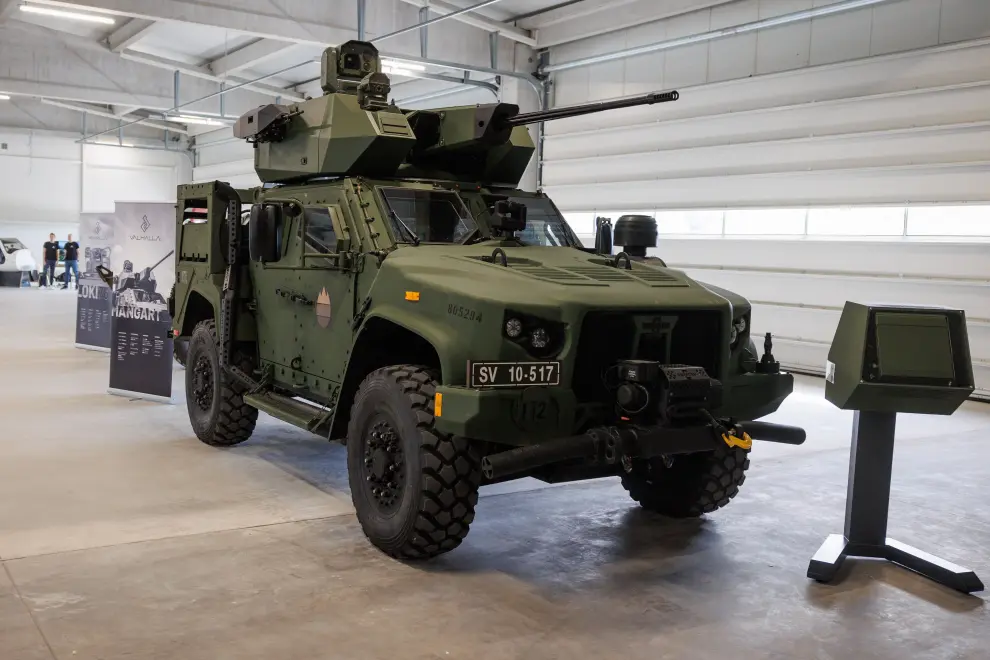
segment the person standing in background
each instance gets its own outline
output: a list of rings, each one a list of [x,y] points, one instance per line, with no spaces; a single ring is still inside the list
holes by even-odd
[[[79,244],[73,240],[72,235],[68,233],[68,241],[64,244],[65,256],[64,260],[65,268],[65,285],[61,288],[69,288],[72,283],[71,273],[75,273],[75,285],[78,289],[79,272],[78,267],[78,256]]]
[[[55,284],[55,269],[58,258],[58,243],[55,239],[55,234],[51,233],[48,241],[43,244],[44,271],[45,283],[49,288],[54,288]]]

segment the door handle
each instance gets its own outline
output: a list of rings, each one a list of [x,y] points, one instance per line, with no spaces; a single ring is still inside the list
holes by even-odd
[[[313,306],[314,302],[303,295],[292,291],[279,288],[275,290],[275,294],[286,299],[293,303],[299,304],[305,306]]]

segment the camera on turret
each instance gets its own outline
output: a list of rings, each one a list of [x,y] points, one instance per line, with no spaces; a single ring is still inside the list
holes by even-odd
[[[336,48],[329,48],[324,51],[321,62],[321,87],[325,93],[330,94],[338,92],[357,93],[360,82],[372,74],[381,74],[381,64],[378,50],[372,43],[351,40]]]
[[[669,365],[647,360],[629,359],[616,363],[618,385],[615,391],[617,410],[623,418],[634,423],[675,425],[706,420],[706,411],[718,408],[721,402],[722,387],[719,381],[710,377],[702,367],[675,364]]]

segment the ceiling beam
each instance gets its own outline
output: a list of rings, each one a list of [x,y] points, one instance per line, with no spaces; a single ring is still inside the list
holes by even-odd
[[[246,80],[232,76],[222,77],[215,74],[207,68],[193,65],[153,55],[131,51],[125,51],[119,54],[124,59],[171,71],[178,71],[191,76],[220,83],[242,84]],[[243,89],[251,90],[272,96],[281,96],[283,99],[298,102],[304,101],[306,98],[289,90],[259,83],[255,83],[243,86]]]
[[[108,35],[106,42],[111,51],[119,53],[128,48],[139,41],[151,31],[156,23],[156,21],[137,18],[131,19]]]
[[[110,15],[211,26],[249,34],[253,36],[297,43],[314,44],[324,47],[329,44],[338,44],[354,38],[355,30],[347,25],[330,24],[299,21],[274,8],[269,14],[238,8],[232,2],[229,6],[192,0],[75,0],[68,2],[61,0],[31,0],[37,4],[78,9],[86,9]]]
[[[166,110],[172,107],[173,101],[171,97],[158,96],[132,93],[118,89],[100,89],[89,86],[71,85],[60,82],[44,82],[7,78],[0,78],[0,89],[13,96],[44,97],[50,99],[110,105],[133,106],[141,108]]]
[[[536,47],[536,40],[529,31],[508,24],[489,17],[477,12],[470,12],[456,16],[452,19],[491,32],[496,32],[507,38],[534,48]],[[441,0],[401,0],[405,3],[420,7],[428,7],[435,13],[443,14],[461,10],[462,8],[452,3]]]
[[[141,109],[137,106],[113,106],[112,109],[113,112],[116,117],[123,117],[135,111]]]
[[[251,67],[272,57],[295,47],[295,44],[269,39],[261,39],[212,61],[207,65],[212,72],[217,75],[229,75]]]
[[[120,119],[122,118],[105,109],[96,106],[77,104],[63,101],[59,101],[45,98],[41,98],[40,102],[44,104],[77,112],[95,115],[111,119]],[[142,125],[147,126],[161,130],[185,135],[189,135],[189,131],[176,124],[152,121],[144,119],[141,119],[135,123]]]
[[[520,24],[538,31],[538,48],[551,47],[681,15],[707,9],[734,1],[730,0],[667,0],[660,2],[653,0],[587,0],[573,5],[556,8],[522,20]]]
[[[314,44],[324,47],[356,38],[355,29],[349,24],[318,23],[296,20],[282,12],[261,13],[239,8],[189,0],[31,0],[35,3],[61,7],[90,9],[101,13],[155,20],[164,20],[213,26],[237,31],[260,37],[305,44]],[[456,16],[454,20],[488,31],[494,31],[509,39],[534,47],[537,42],[529,31],[498,21],[474,11]],[[437,13],[458,11],[463,8],[442,0],[401,0],[419,7],[428,5]]]

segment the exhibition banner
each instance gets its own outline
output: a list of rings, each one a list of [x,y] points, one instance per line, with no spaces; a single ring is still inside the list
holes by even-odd
[[[116,207],[116,243],[121,246],[121,255],[115,258],[115,284],[112,296],[112,337],[109,393],[171,402],[173,362],[173,341],[170,334],[171,320],[167,308],[167,298],[174,283],[175,209],[173,204],[117,202]]]
[[[80,218],[80,270],[77,297],[76,346],[83,349],[110,352],[111,342],[111,289],[99,278],[96,268],[101,265],[113,271],[114,233],[114,216],[110,214],[82,214]]]

